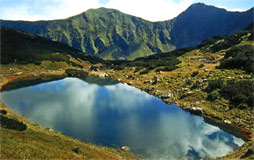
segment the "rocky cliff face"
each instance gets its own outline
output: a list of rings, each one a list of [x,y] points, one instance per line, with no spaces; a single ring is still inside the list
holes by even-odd
[[[213,35],[231,33],[249,24],[253,19],[253,9],[245,12],[229,12],[225,10],[199,3],[191,6],[184,12],[172,20],[161,22],[150,22],[137,17],[128,15],[116,10],[103,8],[89,10],[79,15],[62,20],[44,21],[29,22],[25,21],[7,21],[1,20],[0,23],[3,26],[24,31],[42,36],[52,40],[62,42],[92,55],[96,55],[105,59],[133,59],[153,54],[167,52],[179,48],[198,44],[202,40]]]

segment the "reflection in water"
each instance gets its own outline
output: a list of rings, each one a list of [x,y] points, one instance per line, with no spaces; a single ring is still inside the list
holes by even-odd
[[[192,157],[199,158],[223,156],[227,153],[236,149],[245,142],[240,139],[235,137],[221,130],[217,127],[205,123],[202,117],[193,116],[174,105],[167,105],[157,98],[125,84],[119,84],[104,86],[100,86],[96,84],[90,84],[79,79],[73,78],[65,78],[65,79],[10,91],[3,92],[1,98],[11,109],[32,121],[40,124],[44,127],[50,126],[54,130],[60,131],[65,134],[86,141],[103,145],[120,147],[126,145],[130,147],[134,153],[140,154],[146,157],[163,159],[166,158],[177,158]]]

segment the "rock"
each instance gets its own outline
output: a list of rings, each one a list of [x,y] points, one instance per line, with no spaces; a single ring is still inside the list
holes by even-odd
[[[132,82],[127,82],[128,85],[132,85],[134,83]]]
[[[160,98],[163,99],[167,99],[171,98],[172,94],[170,91],[168,92],[164,92],[161,96]]]
[[[153,84],[156,84],[159,80],[159,78],[158,77],[154,77],[154,81]]]
[[[187,110],[192,114],[198,115],[202,115],[203,113],[203,112],[202,108],[194,107],[189,108],[185,109]]]
[[[188,91],[190,89],[188,88],[182,88],[182,91]]]
[[[18,72],[14,74],[18,75],[21,75],[23,73],[21,72]]]
[[[108,74],[106,73],[103,73],[99,74],[100,79],[101,78],[105,78],[108,77]]]
[[[229,124],[233,123],[232,122],[228,120],[224,120],[224,123]]]
[[[148,93],[152,91],[153,91],[154,88],[145,88],[144,91],[148,92]]]
[[[170,95],[161,95],[160,99],[161,98],[162,99],[166,99],[170,98]]]
[[[145,80],[144,83],[152,83],[152,80]]]
[[[131,149],[127,146],[123,146],[122,145],[121,150],[125,151],[129,151]]]

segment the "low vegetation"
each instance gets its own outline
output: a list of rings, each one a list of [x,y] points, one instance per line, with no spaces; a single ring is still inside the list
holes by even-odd
[[[250,108],[248,109],[253,109],[254,103],[254,94],[253,96],[254,90],[253,81],[251,80],[239,80],[241,81],[235,80],[230,80],[226,81],[219,79],[218,80],[214,80],[210,81],[206,90],[209,93],[207,99],[211,101],[213,101],[222,97],[228,100],[229,100],[231,108],[235,108],[236,107],[240,109],[245,109]]]
[[[23,131],[27,129],[27,126],[23,123],[15,119],[9,118],[6,116],[2,114],[0,114],[0,121],[1,127],[9,129],[17,130],[19,131]]]
[[[253,46],[251,45],[241,45],[239,46],[234,46],[229,50],[226,53],[226,54],[222,60],[220,66],[217,68],[226,69],[241,69],[249,73],[254,73],[254,61]]]

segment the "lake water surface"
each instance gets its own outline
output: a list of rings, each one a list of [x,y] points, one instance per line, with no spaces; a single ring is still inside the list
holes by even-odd
[[[93,82],[91,79],[87,78],[87,82],[83,80],[75,78],[66,78],[64,79],[40,84],[28,87],[6,91],[1,94],[1,100],[10,108],[15,112],[25,117],[31,121],[39,124],[44,127],[49,127],[66,135],[77,138],[83,141],[90,142],[97,144],[116,147],[129,146],[132,152],[147,158],[165,159],[172,158],[181,159],[186,157],[201,158],[222,156],[238,148],[244,141],[229,134],[212,125],[205,123],[202,117],[192,115],[175,105],[168,105],[159,99],[140,90],[125,84],[115,84],[107,85],[101,80],[99,85]]]

